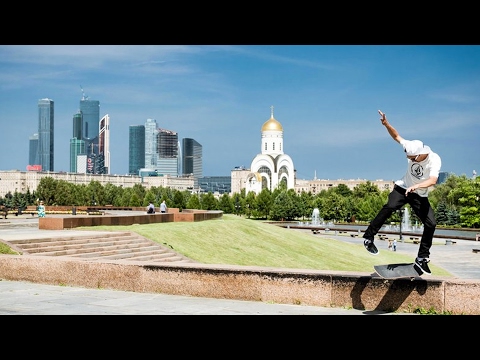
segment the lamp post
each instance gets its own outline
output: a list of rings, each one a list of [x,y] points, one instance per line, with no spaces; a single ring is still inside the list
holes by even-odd
[[[402,229],[403,218],[404,212],[404,208],[402,208],[398,210],[400,215],[400,219],[399,236],[399,240],[403,242]]]

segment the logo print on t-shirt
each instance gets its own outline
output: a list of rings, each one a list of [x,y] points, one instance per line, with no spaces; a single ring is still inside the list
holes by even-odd
[[[419,179],[421,179],[422,178],[424,173],[423,168],[420,164],[416,163],[413,163],[410,168],[411,175],[416,178]]]

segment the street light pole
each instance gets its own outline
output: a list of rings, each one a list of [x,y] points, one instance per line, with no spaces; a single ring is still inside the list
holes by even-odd
[[[399,209],[400,217],[400,222],[399,235],[399,239],[402,243],[403,241],[402,230],[403,216],[404,212],[404,208],[400,208],[402,209]]]

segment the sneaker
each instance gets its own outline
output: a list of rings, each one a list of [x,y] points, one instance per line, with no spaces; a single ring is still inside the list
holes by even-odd
[[[378,254],[378,250],[376,246],[374,244],[373,240],[365,239],[364,241],[364,245],[367,250],[367,251],[373,255],[377,255]]]
[[[428,262],[431,261],[427,258],[422,259],[421,261],[416,258],[415,261],[415,267],[418,268],[425,274],[431,275],[431,271],[428,265]]]

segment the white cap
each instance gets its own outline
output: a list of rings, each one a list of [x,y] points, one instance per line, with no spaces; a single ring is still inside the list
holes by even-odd
[[[414,140],[410,141],[406,140],[402,142],[403,147],[408,156],[418,155],[423,154],[429,154],[431,151],[430,147],[423,144],[423,142],[419,140]]]

